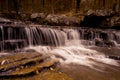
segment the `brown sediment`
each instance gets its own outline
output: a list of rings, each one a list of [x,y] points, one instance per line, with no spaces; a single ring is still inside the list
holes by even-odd
[[[61,71],[71,77],[75,80],[119,80],[120,78],[119,74],[120,72],[120,68],[119,67],[111,66],[107,67],[103,67],[104,69],[105,70],[101,70],[101,68],[98,68],[98,70],[94,69],[91,69],[91,68],[76,64],[72,64],[68,65],[65,65],[61,67],[60,66]]]

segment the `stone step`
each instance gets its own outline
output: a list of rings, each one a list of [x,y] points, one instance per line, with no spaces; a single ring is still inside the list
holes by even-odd
[[[39,71],[45,69],[43,68],[48,68],[56,64],[58,61],[56,60],[51,59],[49,55],[45,56],[47,55],[41,55],[43,56],[39,55],[41,54],[37,55],[34,53],[36,56],[30,55],[30,58],[26,58],[28,57],[25,55],[22,57],[18,59],[14,59],[12,62],[4,64],[1,64],[0,69],[0,76],[17,76],[24,75],[32,73],[38,73]],[[27,55],[29,56],[28,52]],[[17,57],[19,56],[14,56]]]
[[[20,61],[16,61],[8,64],[1,65],[0,68],[1,71],[5,71],[16,68],[20,66],[21,66],[31,63],[35,63],[39,61],[41,61],[49,57],[47,56],[41,56],[43,57],[39,56],[34,58],[29,59],[25,59],[24,61],[24,59]]]
[[[3,56],[0,57],[0,61],[1,65],[6,64],[7,64],[19,61],[32,58],[38,56],[42,56],[42,54],[37,52],[30,52],[28,53],[9,53],[9,55]],[[1,54],[2,54],[2,53],[1,52]],[[29,56],[28,57],[28,55],[29,55]],[[5,62],[7,63],[4,63]]]
[[[35,73],[38,74],[40,70],[44,70],[42,69],[50,67],[54,65],[59,61],[53,60],[48,60],[50,61],[46,61],[40,64],[39,64],[32,66],[26,67],[28,66],[20,68],[16,68],[16,70],[12,70],[11,72],[11,70],[4,72],[0,73],[0,76],[15,76],[26,75],[31,73]]]

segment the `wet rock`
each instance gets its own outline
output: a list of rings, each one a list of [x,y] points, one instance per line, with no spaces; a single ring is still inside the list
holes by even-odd
[[[5,41],[1,41],[1,43],[4,47],[1,47],[0,45],[0,49],[3,48],[5,50],[11,51],[12,50],[16,50],[18,48],[22,48],[26,45],[22,44],[24,43],[24,40],[3,40]],[[3,45],[3,44],[4,44],[5,45]]]
[[[44,80],[74,80],[65,74],[60,72],[48,71],[46,72],[42,72],[40,75],[42,76],[40,78]]]
[[[10,55],[10,53],[1,52],[0,54],[0,58],[2,56]]]
[[[108,57],[108,58],[116,60],[120,60],[120,56],[117,56],[111,55],[109,56]]]
[[[16,53],[21,53],[26,52],[22,49],[17,49],[12,52]]]
[[[28,49],[26,50],[24,51],[26,52],[37,52],[33,49]]]
[[[11,20],[4,18],[0,17],[0,24],[11,24],[13,22]]]
[[[55,64],[55,61],[53,60],[49,60],[49,61],[39,64],[32,66],[28,66],[30,67],[26,68],[16,71],[12,72],[12,75],[24,75],[28,74],[32,72],[37,72],[38,75],[40,73],[38,71],[47,67],[49,67]]]
[[[96,46],[105,47],[115,47],[116,45],[116,43],[114,41],[110,40],[105,40],[99,39],[95,39],[95,44]]]
[[[112,17],[110,21],[110,25],[114,27],[120,26],[120,17],[118,16],[114,16],[116,17]]]
[[[116,46],[114,42],[115,41],[105,41],[104,43],[105,47],[115,47]]]
[[[95,45],[97,46],[101,46],[101,48],[104,44],[104,42],[100,39],[95,39]]]
[[[9,61],[7,60],[3,60],[1,63],[1,65],[3,65],[9,63]]]
[[[21,27],[27,24],[23,23],[25,22],[19,21],[14,21],[11,25],[14,27],[20,27],[21,25]]]
[[[0,76],[17,76],[30,74],[36,72],[39,74],[39,71],[46,69],[44,68],[48,68],[50,69],[51,67],[56,65],[57,62],[58,64],[58,60],[51,59],[50,56],[47,55],[47,56],[39,54],[39,53],[21,54],[23,53],[19,54],[18,54],[10,56],[2,57],[4,58],[0,59],[2,66],[1,64],[0,69],[1,73],[0,71]],[[7,59],[5,58],[9,59],[10,62],[8,63],[7,64],[5,59]],[[29,58],[28,56],[29,54]]]

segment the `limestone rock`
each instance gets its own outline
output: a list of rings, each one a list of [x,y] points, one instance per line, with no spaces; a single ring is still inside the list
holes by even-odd
[[[72,17],[64,15],[57,15],[49,14],[45,19],[46,21],[52,25],[79,25],[80,22],[79,18],[75,17]]]
[[[45,18],[46,14],[45,16],[45,13],[32,13],[30,17],[30,18],[34,19],[35,18]]]

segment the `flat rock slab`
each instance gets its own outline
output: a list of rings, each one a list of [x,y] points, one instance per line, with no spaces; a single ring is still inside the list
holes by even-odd
[[[1,64],[0,69],[0,74],[1,78],[3,76],[16,76],[25,75],[33,73],[39,73],[39,71],[43,70],[45,68],[50,68],[50,67],[55,65],[55,64],[59,62],[56,60],[51,59],[49,55],[43,55],[39,53],[35,52],[32,53],[23,53],[25,54],[20,53],[13,55],[5,56],[0,59]]]

